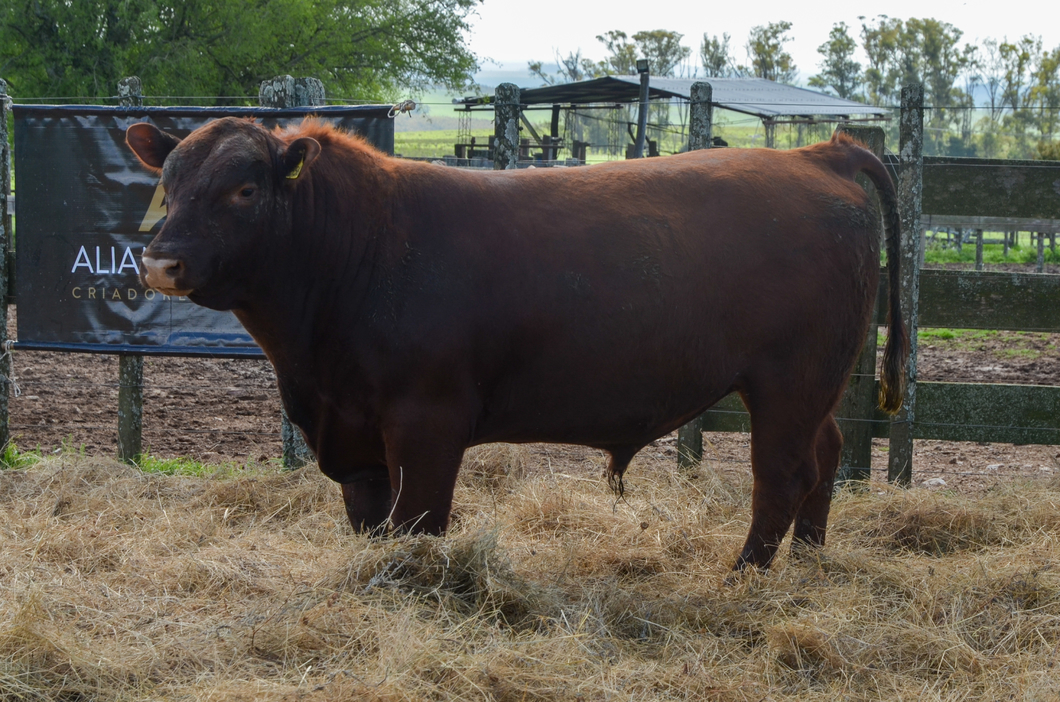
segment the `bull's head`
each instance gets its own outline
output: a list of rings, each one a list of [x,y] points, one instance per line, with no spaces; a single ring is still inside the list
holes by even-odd
[[[141,283],[167,295],[186,295],[196,303],[216,309],[230,309],[239,306],[242,294],[251,279],[255,248],[273,246],[275,236],[290,229],[289,206],[292,192],[320,152],[320,144],[308,136],[288,142],[251,121],[226,117],[199,128],[182,140],[147,123],[132,124],[126,132],[126,142],[143,164],[161,174],[168,214],[160,231],[144,251]]]

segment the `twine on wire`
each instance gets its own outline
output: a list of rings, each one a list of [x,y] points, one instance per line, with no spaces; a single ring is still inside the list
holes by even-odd
[[[13,392],[15,398],[21,396],[21,389],[17,382],[15,375],[13,357],[11,353],[14,344],[14,340],[7,340],[4,344],[4,352],[0,357],[0,364],[5,358],[10,360],[10,377],[0,373],[0,378],[11,385]]]
[[[388,113],[388,118],[394,118],[401,113],[408,113],[411,119],[411,112],[417,108],[416,102],[410,99],[406,99],[393,105]]]

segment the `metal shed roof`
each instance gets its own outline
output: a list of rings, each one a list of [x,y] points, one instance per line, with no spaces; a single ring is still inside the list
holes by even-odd
[[[649,83],[651,99],[679,98],[689,100],[692,84],[698,80],[709,83],[712,88],[712,101],[715,106],[768,120],[780,117],[809,116],[826,116],[845,117],[855,115],[884,118],[890,114],[888,109],[871,106],[810,90],[782,84],[762,78],[728,78],[690,79],[665,78],[652,76]],[[609,76],[592,80],[520,90],[520,102],[525,105],[562,104],[572,105],[602,103],[634,102],[639,99],[639,76]],[[469,106],[492,103],[492,98],[469,98],[457,103]]]

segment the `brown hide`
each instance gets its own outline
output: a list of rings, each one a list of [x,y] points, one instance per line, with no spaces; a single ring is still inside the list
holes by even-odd
[[[854,176],[865,171],[881,190],[892,277],[897,275],[897,228],[893,186],[878,159],[845,137],[793,151],[721,149],[580,168],[476,173],[390,158],[312,119],[290,132],[272,133],[247,121],[228,119],[208,124],[167,153],[148,124],[130,127],[128,142],[148,166],[162,167],[170,216],[145,253],[145,284],[185,292],[198,304],[233,310],[276,367],[283,403],[328,476],[341,483],[348,513],[356,528],[393,525],[440,534],[448,523],[456,474],[465,448],[484,442],[559,442],[591,446],[611,452],[611,475],[619,478],[638,449],[684,424],[732,391],[740,392],[752,416],[753,516],[750,533],[737,565],[767,565],[794,520],[796,541],[822,544],[841,440],[832,415],[867,330],[878,278],[880,219]],[[900,403],[904,331],[894,296],[884,381],[890,410]]]

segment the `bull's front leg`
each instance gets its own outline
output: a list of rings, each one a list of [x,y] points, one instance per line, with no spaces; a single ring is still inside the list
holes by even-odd
[[[354,530],[360,533],[370,533],[385,530],[392,506],[393,495],[389,475],[385,466],[378,466],[377,475],[340,484],[347,516]]]
[[[432,411],[412,407],[399,414],[400,419],[388,421],[384,429],[387,463],[393,498],[391,525],[397,530],[439,535],[445,532],[448,526],[457,475],[470,434],[469,426],[454,420],[462,413],[452,408],[436,408]]]

